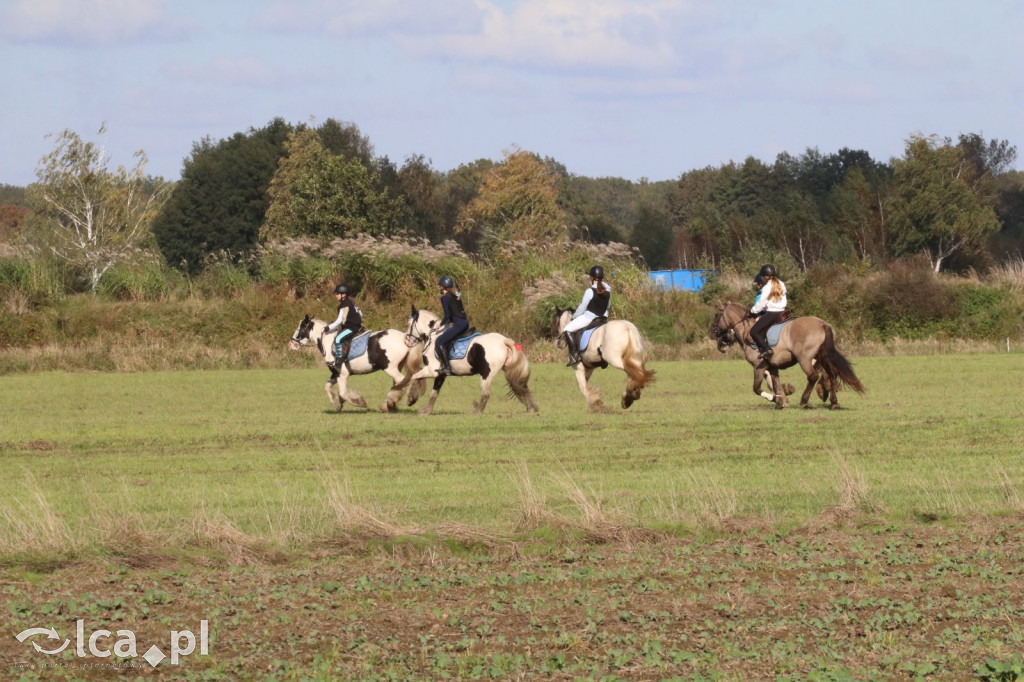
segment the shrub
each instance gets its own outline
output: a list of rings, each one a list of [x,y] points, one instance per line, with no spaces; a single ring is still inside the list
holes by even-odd
[[[897,262],[870,282],[865,290],[865,301],[872,326],[879,330],[883,338],[900,337],[919,338],[953,326],[952,322],[957,316],[953,293],[943,280],[934,273],[926,259],[916,258]]]
[[[102,276],[97,287],[97,293],[111,299],[126,301],[154,301],[165,300],[171,296],[177,287],[181,286],[184,280],[182,275],[156,262],[151,261],[142,263],[122,264],[113,267]]]

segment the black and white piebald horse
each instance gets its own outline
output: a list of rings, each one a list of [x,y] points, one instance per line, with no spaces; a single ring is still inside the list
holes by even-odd
[[[454,376],[480,375],[481,379],[481,396],[475,407],[475,413],[483,413],[490,395],[490,387],[498,371],[503,371],[512,395],[525,405],[528,412],[537,412],[538,408],[529,389],[530,368],[528,359],[517,342],[498,333],[475,334],[468,342],[464,356],[456,358],[454,352],[451,357],[451,369]],[[406,378],[405,382],[434,378],[433,388],[428,401],[418,412],[422,415],[430,414],[446,376],[437,374],[439,363],[434,353],[434,345],[438,334],[442,329],[439,318],[426,310],[417,310],[414,305],[410,316],[406,344],[421,348],[422,368]],[[458,338],[452,346],[460,344]]]
[[[315,346],[331,371],[331,375],[324,387],[333,406],[340,410],[346,401],[360,407],[367,407],[366,401],[359,393],[348,387],[347,380],[350,375],[361,375],[383,370],[392,378],[393,384],[380,408],[381,412],[392,412],[396,410],[405,388],[409,384],[408,377],[420,369],[423,364],[419,345],[411,347],[405,342],[406,334],[394,329],[365,333],[353,338],[349,358],[339,370],[331,366],[334,359],[334,338],[337,333],[327,332],[328,323],[305,315],[290,340],[289,347],[293,350]],[[408,405],[412,406],[426,390],[425,378],[412,382],[408,396]]]

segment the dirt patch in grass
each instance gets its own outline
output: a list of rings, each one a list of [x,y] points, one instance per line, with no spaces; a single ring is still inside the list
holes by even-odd
[[[61,656],[47,657],[14,636],[29,627],[54,627],[63,638],[74,637],[76,619],[85,619],[85,631],[129,629],[136,633],[140,657],[153,643],[167,653],[170,630],[200,632],[200,620],[209,621],[209,655],[185,655],[175,667],[164,661],[155,669],[138,657],[136,674],[171,679],[456,679],[520,677],[638,679],[967,679],[993,672],[992,664],[1010,664],[1024,647],[1024,521],[989,518],[950,526],[816,525],[783,536],[756,524],[742,524],[713,538],[565,544],[487,543],[476,537],[422,544],[402,543],[326,548],[273,563],[206,564],[185,558],[133,562],[98,561],[62,567],[44,577],[9,567],[0,582],[4,635],[0,640],[0,661],[5,670],[31,678],[109,679],[110,671],[81,668],[102,659],[74,656],[74,641]],[[113,648],[113,638],[100,641],[101,648]],[[57,661],[70,667],[40,669]]]

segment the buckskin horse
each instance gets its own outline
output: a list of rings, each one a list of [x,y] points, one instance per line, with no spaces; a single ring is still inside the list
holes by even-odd
[[[654,372],[646,368],[646,358],[643,340],[635,325],[625,320],[611,320],[593,330],[586,347],[580,354],[582,361],[576,365],[576,376],[579,387],[591,410],[601,410],[602,402],[599,387],[589,385],[593,370],[610,365],[624,371],[628,378],[626,388],[621,397],[621,408],[628,409],[641,395],[641,390],[647,385],[654,381]],[[558,348],[564,344],[562,332],[572,317],[573,309],[563,309],[556,307],[552,330],[556,335]]]
[[[808,398],[818,383],[821,400],[830,400],[830,409],[840,409],[836,392],[847,385],[859,393],[865,391],[847,358],[836,348],[832,326],[819,318],[809,316],[793,318],[783,323],[770,360],[761,359],[749,340],[749,332],[755,320],[747,316],[747,307],[730,302],[720,306],[709,329],[709,337],[717,342],[718,350],[724,353],[734,342],[742,345],[746,359],[754,368],[753,392],[771,402],[779,409],[787,406],[789,402],[779,378],[779,370],[799,364],[807,378],[807,384],[800,400],[800,407],[808,409]],[[761,391],[764,374],[768,374],[772,392]]]

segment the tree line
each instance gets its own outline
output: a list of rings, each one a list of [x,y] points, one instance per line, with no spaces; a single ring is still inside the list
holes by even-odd
[[[436,170],[423,155],[410,155],[400,165],[375,153],[371,142],[353,123],[291,124],[279,118],[216,142],[208,137],[195,142],[176,183],[145,175],[146,154],[138,152],[134,166],[111,169],[102,147],[66,129],[37,167],[37,182],[26,188],[0,186],[0,243],[20,240],[81,268],[92,289],[108,267],[142,249],[157,252],[171,266],[194,274],[211,258],[242,257],[262,244],[305,238],[328,240],[358,235],[423,237],[436,245],[451,240],[479,259],[495,261],[516,244],[544,245],[559,241],[620,242],[636,247],[649,268],[711,268],[768,258],[805,271],[819,264],[849,262],[880,269],[905,256],[926,254],[934,271],[981,270],[1024,253],[1024,173],[1013,170],[1017,149],[1006,140],[987,140],[976,132],[952,138],[910,135],[901,157],[879,162],[864,151],[845,148],[827,155],[811,148],[796,156],[783,152],[770,164],[754,158],[682,173],[677,180],[654,182],[572,175],[559,161],[517,148],[505,151],[501,160],[478,159],[447,171]]]

